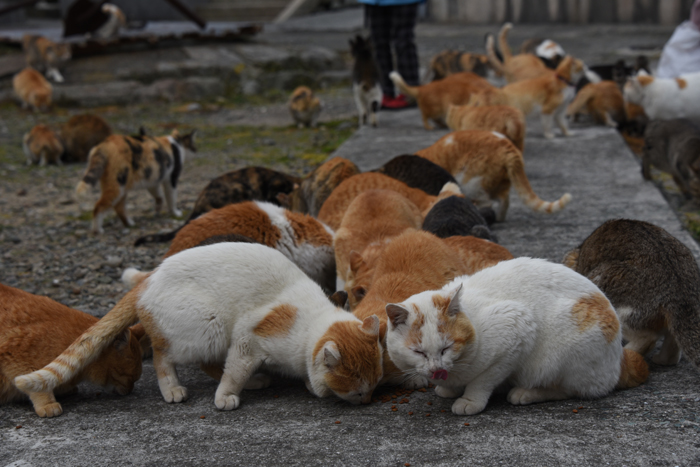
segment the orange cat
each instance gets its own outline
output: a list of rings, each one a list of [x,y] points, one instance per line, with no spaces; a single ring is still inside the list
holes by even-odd
[[[350,177],[341,183],[331,194],[321,208],[318,219],[336,231],[339,228],[344,215],[353,200],[361,193],[373,189],[386,189],[396,191],[416,205],[424,216],[435,202],[443,197],[453,195],[461,195],[459,188],[455,184],[450,182],[446,183],[439,196],[427,195],[424,191],[410,187],[404,183],[380,173],[368,172]]]
[[[487,95],[495,89],[487,80],[471,72],[466,72],[453,74],[443,79],[420,86],[409,86],[396,71],[390,73],[390,78],[402,92],[416,99],[421,112],[424,127],[429,130],[434,129],[428,120],[431,120],[443,128],[445,124],[445,119],[449,105],[460,105],[468,103],[473,94],[478,93]]]
[[[112,135],[90,151],[87,170],[76,188],[76,194],[84,194],[90,186],[95,186],[99,179],[101,190],[101,196],[93,209],[93,233],[103,233],[102,222],[108,210],[113,207],[124,226],[130,227],[135,225],[126,212],[126,195],[131,188],[146,188],[156,201],[156,214],[161,210],[163,200],[162,196],[163,190],[171,214],[178,217],[183,215],[176,205],[176,188],[182,169],[186,150],[196,151],[194,144],[194,131],[182,136],[175,129],[170,136],[157,137]]]
[[[66,62],[71,59],[72,54],[71,49],[71,45],[66,43],[56,43],[42,36],[38,36],[25,34],[22,40],[22,44],[25,55],[27,66],[32,67],[38,70],[45,72],[46,76],[59,83],[64,81],[59,69]]]
[[[472,72],[483,77],[487,77],[489,69],[492,69],[487,56],[481,54],[457,51],[453,50],[445,50],[432,57],[429,66],[429,71],[432,72],[432,81],[439,80],[456,73],[465,72]]]
[[[45,112],[48,111],[52,101],[52,86],[39,72],[32,68],[28,67],[16,74],[13,79],[13,87],[15,92],[22,102],[22,108],[31,108]]]
[[[82,114],[73,116],[61,126],[60,133],[60,138],[64,145],[65,149],[65,153],[63,157],[63,162],[86,162],[91,149],[99,144],[112,134],[111,126],[100,116],[92,114]]]
[[[316,127],[318,118],[322,108],[321,100],[315,96],[312,90],[306,86],[298,86],[293,92],[289,100],[288,105],[292,117],[299,128],[308,127]]]
[[[501,261],[506,261],[514,258],[512,254],[504,247],[490,241],[471,236],[453,236],[442,240],[457,253],[465,268],[467,275],[471,275],[481,270],[494,265]]]
[[[0,284],[0,404],[26,399],[27,395],[19,390],[14,383],[15,377],[34,371],[48,364],[58,356],[79,336],[98,321],[96,317],[65,306],[46,297],[33,295],[18,289]],[[85,380],[107,388],[112,387],[116,393],[123,395],[130,393],[141,374],[141,362],[142,350],[138,340],[144,337],[143,326],[137,325],[124,332],[91,363],[80,372],[52,391],[33,392],[27,393],[39,417],[54,417],[62,414],[62,406],[55,400],[55,395],[73,391],[78,384]]]
[[[384,374],[381,384],[403,384],[409,387],[427,386],[427,380],[420,378],[413,378],[400,372],[394,365],[386,351],[385,340],[388,319],[385,309],[387,303],[394,303],[402,297],[401,301],[422,291],[440,288],[456,277],[466,273],[466,269],[453,250],[442,240],[427,232],[413,230],[409,230],[395,238],[384,248],[375,268],[373,281],[368,293],[352,313],[359,318],[374,315],[379,316],[380,328],[380,337],[384,350],[383,362]]]
[[[449,128],[453,130],[486,130],[495,131],[509,138],[521,152],[523,151],[526,128],[525,118],[523,113],[519,110],[512,107],[499,105],[491,106],[459,106],[449,105],[446,117],[446,123]]]
[[[525,173],[522,153],[506,138],[501,134],[480,130],[464,130],[448,134],[429,147],[415,153],[444,168],[458,179],[467,198],[472,199],[477,206],[490,204],[494,200],[499,204],[496,216],[499,221],[505,220],[509,202],[509,191],[512,183],[523,202],[532,209],[539,212],[553,213],[563,209],[571,199],[571,195],[567,193],[555,202],[547,202],[540,199],[533,191]]]
[[[497,71],[503,75],[508,83],[512,83],[527,79],[535,78],[544,74],[549,71],[547,67],[540,58],[533,54],[529,53],[523,53],[513,56],[507,41],[507,35],[513,25],[510,22],[503,25],[499,34],[499,45],[503,58],[503,63],[499,60],[495,53],[493,36],[489,35],[486,43],[487,55],[490,63]]]
[[[613,127],[617,127],[618,123],[624,123],[627,119],[624,99],[618,85],[613,81],[604,81],[597,83],[590,83],[585,86],[579,91],[574,99],[567,108],[566,115],[575,117],[579,114],[589,114],[596,123],[607,125]]]
[[[27,159],[27,165],[38,164],[43,167],[48,163],[61,165],[61,156],[64,152],[64,148],[54,131],[50,129],[47,125],[39,124],[32,128],[32,130],[24,135],[23,142],[23,149]]]

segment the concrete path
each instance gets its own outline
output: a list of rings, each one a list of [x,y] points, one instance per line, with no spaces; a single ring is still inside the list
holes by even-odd
[[[450,413],[451,400],[438,399],[431,390],[399,396],[392,402],[353,407],[337,399],[315,399],[297,381],[278,380],[269,389],[244,392],[242,406],[234,412],[218,412],[213,404],[216,384],[196,368],[182,368],[180,377],[191,393],[189,402],[170,406],[162,400],[151,361],[145,361],[143,376],[132,394],[122,397],[105,394],[96,388],[82,387],[80,394],[62,399],[65,414],[55,419],[39,419],[28,404],[5,405],[0,412],[0,466],[247,465],[451,466],[456,465],[553,466],[590,465],[643,466],[700,466],[700,373],[685,360],[675,367],[665,368],[651,365],[651,377],[645,385],[593,401],[571,400],[520,407],[509,406],[504,395],[494,395],[484,413],[469,418]],[[533,122],[526,144],[526,171],[536,192],[545,199],[555,199],[568,190],[574,199],[562,213],[549,216],[534,214],[513,198],[507,221],[495,227],[502,244],[516,254],[543,257],[557,261],[605,219],[620,217],[644,219],[660,224],[700,254],[654,186],[641,180],[638,162],[613,130],[580,127],[572,138],[544,141]],[[379,129],[363,128],[335,153],[355,160],[362,169],[375,168],[393,156],[428,146],[444,133],[423,131],[417,110],[381,114]],[[388,389],[380,389],[375,395],[398,395]]]

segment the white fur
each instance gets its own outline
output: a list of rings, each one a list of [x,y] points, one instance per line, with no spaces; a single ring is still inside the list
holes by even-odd
[[[498,132],[494,131],[490,132],[495,136],[499,138],[500,139],[505,139],[506,137],[502,134]]]
[[[360,128],[369,121],[370,124],[375,127],[378,125],[378,112],[381,106],[383,93],[378,82],[368,91],[364,91],[362,85],[359,83],[353,83],[353,93],[359,116],[358,124]],[[376,113],[372,109],[373,103],[376,103]]]
[[[451,135],[444,140],[443,144],[446,146],[452,145],[454,142],[454,137]]]
[[[513,405],[574,397],[600,397],[612,391],[619,379],[622,354],[620,330],[611,342],[607,342],[597,324],[581,331],[572,315],[572,307],[580,299],[601,292],[591,281],[564,266],[538,259],[520,258],[501,263],[470,276],[459,277],[439,291],[428,291],[413,296],[399,305],[409,311],[408,323],[394,326],[390,321],[387,334],[387,349],[392,360],[400,369],[428,377],[441,368],[448,371],[448,379],[437,381],[436,393],[445,397],[461,397],[453,404],[453,413],[474,414],[483,411],[492,391],[505,381],[513,386],[508,398]],[[431,298],[437,293],[450,298],[462,284],[458,295],[459,313],[464,313],[475,329],[475,340],[461,349],[460,354],[454,354],[445,335],[437,333],[439,317]],[[407,348],[406,337],[415,316],[412,305],[417,305],[425,317],[420,349]],[[423,352],[425,356],[419,355],[416,350]]]
[[[548,59],[552,59],[557,56],[563,57],[566,55],[562,47],[554,41],[547,39],[542,42],[536,49],[535,52],[538,57],[542,57]]]
[[[109,19],[101,27],[94,31],[93,35],[99,39],[108,39],[117,38],[120,28],[126,26],[125,17],[122,11],[115,5],[107,3],[102,6],[102,12],[109,15]]]
[[[683,79],[688,85],[682,90],[675,79],[654,78],[653,82],[644,87],[640,84],[638,76],[648,76],[642,69],[635,77],[629,78],[624,87],[624,97],[626,101],[642,106],[647,116],[652,120],[681,118],[700,119],[700,72],[682,75],[678,78]]]
[[[238,408],[240,390],[259,368],[276,371],[286,375],[305,379],[312,392],[321,398],[332,394],[323,377],[335,361],[328,358],[342,359],[334,342],[329,341],[314,359],[313,353],[318,341],[333,323],[340,321],[362,322],[351,314],[337,308],[329,302],[322,290],[279,252],[261,245],[237,243],[222,243],[186,250],[167,259],[147,280],[145,288],[137,304],[144,309],[138,313],[149,315],[158,330],[169,344],[165,360],[153,364],[164,364],[168,371],[159,376],[159,385],[165,400],[177,401],[186,399],[186,389],[178,382],[174,366],[188,363],[225,364],[224,374],[216,394],[216,407],[228,410]],[[292,305],[297,309],[296,318],[287,334],[265,337],[258,336],[252,331],[274,307],[284,304]],[[356,404],[378,383],[365,378],[358,384],[358,391],[337,395]],[[378,319],[375,327],[378,335]]]

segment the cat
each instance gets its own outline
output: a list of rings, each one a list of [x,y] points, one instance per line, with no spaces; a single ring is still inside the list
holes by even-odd
[[[464,52],[453,50],[445,50],[432,57],[430,61],[429,72],[432,76],[432,81],[436,81],[456,73],[465,72],[471,72],[485,78],[489,76],[489,71],[493,69],[486,56],[482,54]]]
[[[210,181],[200,193],[188,217],[180,227],[168,233],[147,235],[139,238],[135,241],[134,246],[139,246],[145,244],[166,242],[172,240],[182,228],[193,220],[212,210],[221,208],[228,205],[253,200],[266,201],[278,205],[283,204],[278,200],[280,194],[289,194],[301,183],[298,177],[262,167],[252,166],[226,173]]]
[[[464,267],[464,274],[471,275],[481,270],[494,265],[502,261],[513,259],[513,256],[506,248],[491,241],[473,236],[464,236],[457,235],[445,238],[444,237],[443,242],[456,252]]]
[[[586,84],[576,95],[572,102],[568,106],[566,112],[566,116],[575,118],[580,114],[587,114],[591,116],[595,123],[610,126],[615,128],[619,123],[624,124],[627,119],[624,99],[618,85],[613,81],[600,81],[602,82]]]
[[[28,396],[33,404],[35,412],[41,417],[54,417],[62,414],[63,410],[54,395],[69,393],[82,381],[88,381],[123,395],[130,393],[141,374],[142,345],[145,339],[143,327],[139,325],[123,329],[108,346],[103,347],[92,362],[49,390],[32,390],[21,392],[14,383],[15,377],[31,372],[46,365],[61,354],[75,339],[98,322],[98,318],[63,305],[46,297],[34,295],[15,288],[0,284],[0,404],[22,400]]]
[[[566,54],[561,45],[550,39],[534,38],[522,42],[520,49],[520,54],[534,54],[550,69],[555,69],[566,55]]]
[[[504,222],[509,204],[509,191],[512,183],[515,187],[517,192],[525,205],[538,212],[553,213],[562,210],[571,200],[571,195],[567,193],[555,202],[547,202],[540,199],[533,191],[525,173],[523,155],[507,138],[497,133],[479,130],[465,130],[448,134],[429,147],[419,151],[416,154],[429,160],[444,168],[453,175],[458,176],[462,189],[468,199],[472,200],[479,207],[498,201],[497,221]]]
[[[504,135],[511,140],[520,151],[524,151],[524,144],[526,129],[525,117],[522,111],[513,107],[501,105],[487,106],[473,106],[467,105],[461,106],[449,105],[445,121],[448,127],[452,130],[485,130],[494,131]]]
[[[333,231],[311,216],[292,212],[268,202],[256,201],[247,201],[226,206],[206,213],[182,227],[174,238],[164,259],[182,251],[197,246],[207,239],[215,236],[236,234],[248,237],[259,243],[275,249],[281,252],[330,294],[335,290],[336,276],[335,256],[333,249]],[[123,273],[122,280],[127,286],[132,287],[143,279],[148,273],[128,269]]]
[[[700,129],[691,121],[687,119],[673,119],[669,120],[652,121],[647,125],[644,136],[644,145],[642,151],[642,174],[645,180],[652,180],[651,171],[651,165],[664,172],[671,174],[674,181],[684,195],[700,202]]]
[[[486,79],[470,72],[455,73],[443,79],[420,86],[408,86],[398,72],[392,71],[389,76],[392,81],[402,92],[416,100],[420,110],[424,128],[430,131],[434,128],[430,121],[441,127],[445,127],[445,119],[449,105],[458,105],[467,104],[475,93],[487,95],[495,90]]]
[[[700,118],[700,106],[696,105],[700,98],[700,72],[684,74],[674,79],[655,78],[642,70],[636,76],[628,78],[623,90],[625,101],[634,104],[640,105],[650,120],[665,120],[677,118],[687,118],[696,119]]]
[[[126,17],[120,8],[113,4],[107,3],[104,3],[101,8],[102,12],[108,16],[107,21],[91,33],[96,39],[116,39],[119,35],[119,30],[127,26]]]
[[[112,134],[111,126],[101,117],[93,114],[80,114],[72,117],[60,127],[59,138],[63,143],[65,151],[61,159],[65,162],[86,162],[91,149],[99,144]]]
[[[502,62],[497,56],[494,49],[494,38],[490,33],[487,37],[486,46],[487,56],[492,67],[505,77],[507,83],[514,83],[518,81],[535,78],[543,75],[548,71],[548,67],[539,57],[532,53],[523,53],[513,56],[507,41],[507,35],[513,25],[510,23],[505,23],[499,33],[499,45],[502,56]]]
[[[171,214],[177,217],[183,215],[176,205],[176,187],[181,173],[186,152],[190,151],[197,152],[194,143],[194,130],[188,134],[182,135],[175,129],[170,136],[157,137],[112,135],[90,151],[86,172],[76,187],[76,194],[81,195],[100,181],[101,195],[94,208],[92,229],[95,234],[103,233],[102,223],[107,211],[113,207],[123,224],[127,227],[135,225],[126,212],[126,195],[131,188],[146,188],[155,199],[156,205],[156,214],[160,212],[163,200],[163,191]]]
[[[352,73],[353,87],[353,93],[358,112],[358,125],[361,127],[369,123],[375,128],[378,124],[378,112],[381,106],[383,95],[380,83],[380,76],[373,56],[371,42],[358,34],[354,40],[350,39],[349,42],[352,56],[354,60]]]
[[[56,43],[42,36],[25,34],[22,39],[22,45],[26,60],[27,66],[45,72],[46,76],[58,83],[64,82],[64,79],[59,70],[63,65],[69,61],[72,57],[71,45],[66,43]]]
[[[61,156],[64,151],[64,147],[54,131],[45,124],[38,124],[31,129],[30,132],[26,133],[23,138],[23,149],[27,159],[27,165],[37,164],[44,166],[49,163],[61,165]]]
[[[47,112],[51,106],[52,100],[52,86],[39,72],[32,68],[28,67],[16,74],[13,78],[13,87],[14,91],[21,101],[22,107],[26,109],[31,107],[35,111]]]
[[[73,342],[67,350],[43,369],[15,378],[15,385],[25,392],[50,390],[70,379],[87,365],[129,325],[139,319],[152,343],[154,365],[161,393],[166,402],[178,403],[187,399],[187,389],[179,383],[175,366],[185,364],[200,364],[210,375],[221,378],[215,397],[215,406],[222,411],[239,407],[242,388],[266,388],[271,381],[262,375],[255,375],[258,368],[304,379],[310,392],[319,397],[334,395],[355,404],[370,402],[373,389],[382,377],[382,350],[378,341],[379,321],[375,315],[362,320],[334,306],[317,285],[279,252],[262,245],[243,243],[219,243],[184,251],[167,259],[146,279],[130,292],[96,325]]]
[[[641,354],[622,348],[619,322],[611,303],[592,282],[562,265],[539,259],[519,258],[502,262],[469,276],[459,277],[441,289],[421,292],[400,303],[389,303],[386,307],[389,322],[386,341],[389,357],[404,372],[428,378],[437,385],[435,391],[438,396],[457,399],[452,406],[452,412],[461,415],[474,415],[484,410],[493,391],[504,382],[511,386],[507,399],[513,406],[573,398],[595,398],[605,396],[613,390],[635,387],[645,382],[648,376],[648,368]]]
[[[386,349],[385,336],[386,338],[387,316],[385,309],[387,303],[400,302],[417,293],[441,287],[456,277],[465,274],[465,267],[452,249],[445,244],[442,240],[427,232],[409,229],[389,242],[383,249],[374,269],[370,288],[352,313],[361,320],[373,315],[379,317],[379,333],[383,348]],[[380,384],[393,385],[401,384],[406,387],[415,388],[427,386],[428,380],[422,376],[416,377],[411,373],[404,373],[396,367],[385,351],[383,360],[384,378]]]
[[[681,349],[695,366],[700,367],[700,271],[693,255],[688,248],[662,228],[646,222],[626,219],[617,219],[605,222],[583,241],[580,245],[565,256],[564,264],[593,281],[605,294],[615,308],[622,325],[622,334],[627,341],[626,348],[644,355],[653,350],[658,339],[664,337],[661,351],[652,358],[653,362],[663,365],[676,365],[681,359]]]
[[[298,86],[293,92],[288,102],[288,106],[293,119],[298,128],[309,127],[316,128],[319,115],[322,109],[322,104],[319,98],[315,96],[312,90],[306,86]]]
[[[341,157],[333,157],[319,166],[303,178],[301,182],[288,194],[281,193],[276,196],[282,206],[293,211],[310,214],[316,218],[321,207],[332,191],[346,179],[361,172],[353,162]]]
[[[495,235],[489,229],[486,221],[481,215],[476,207],[470,200],[463,197],[455,196],[450,196],[435,203],[425,217],[422,224],[422,229],[431,233],[441,238],[446,238],[456,235],[467,236],[469,235],[494,242],[497,242]]]
[[[416,205],[424,216],[436,201],[446,196],[462,194],[458,186],[450,181],[443,188],[439,196],[430,196],[421,190],[410,187],[404,183],[379,173],[367,172],[356,175],[345,180],[334,190],[323,204],[317,218],[332,229],[337,230],[347,209],[354,199],[362,192],[373,189],[387,189],[395,191],[401,194]]]

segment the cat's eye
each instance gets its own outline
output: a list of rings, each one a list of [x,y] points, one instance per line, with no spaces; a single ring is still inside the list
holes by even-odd
[[[415,353],[420,355],[424,357],[426,357],[426,354],[423,352],[419,350],[414,350]]]
[[[451,348],[451,344],[450,346],[448,346],[442,349],[441,354],[442,355],[444,355],[448,349],[449,350]]]

